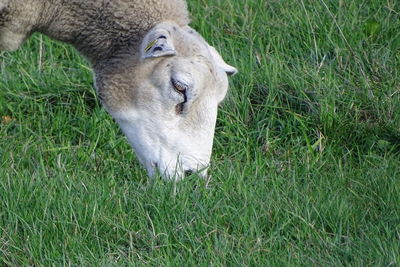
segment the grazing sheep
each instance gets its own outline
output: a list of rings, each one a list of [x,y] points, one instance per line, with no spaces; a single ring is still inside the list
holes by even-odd
[[[227,76],[236,73],[236,69],[226,64],[216,50],[212,47],[194,30],[188,26],[189,21],[187,7],[184,0],[0,0],[0,50],[15,50],[34,32],[40,32],[60,41],[71,44],[87,58],[93,67],[97,92],[102,104],[118,123],[135,151],[140,161],[152,177],[158,170],[164,178],[179,179],[195,171],[204,176],[210,161],[218,104],[224,98],[228,88]]]

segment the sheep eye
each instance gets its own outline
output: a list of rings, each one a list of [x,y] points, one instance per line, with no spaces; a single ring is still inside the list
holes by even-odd
[[[187,89],[187,85],[184,84],[174,79],[171,79],[172,84],[175,90],[180,93],[185,94]]]
[[[173,79],[172,77],[171,82],[175,90],[179,93],[183,95],[184,99],[184,101],[178,104],[175,108],[177,114],[182,114],[184,109],[184,106],[187,101],[187,96],[186,94],[188,87],[187,85],[180,82],[175,79]]]

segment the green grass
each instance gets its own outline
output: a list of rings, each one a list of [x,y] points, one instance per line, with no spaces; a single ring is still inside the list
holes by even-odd
[[[400,266],[400,2],[395,0],[356,1],[306,0],[253,0],[247,1],[189,0],[193,26],[222,53],[228,62],[238,67],[240,73],[231,79],[230,93],[220,109],[211,168],[212,178],[208,186],[202,180],[190,179],[177,183],[148,179],[117,126],[100,106],[92,86],[91,72],[86,62],[70,47],[35,34],[18,52],[1,54],[0,71],[0,255],[0,265],[90,265],[117,266],[145,264],[179,266],[196,265],[345,266]]]

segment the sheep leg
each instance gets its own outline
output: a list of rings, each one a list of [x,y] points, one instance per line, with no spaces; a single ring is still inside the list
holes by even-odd
[[[38,5],[33,5],[32,1],[26,0],[0,0],[0,50],[10,50],[10,51],[18,49],[31,33],[34,25],[39,16]]]

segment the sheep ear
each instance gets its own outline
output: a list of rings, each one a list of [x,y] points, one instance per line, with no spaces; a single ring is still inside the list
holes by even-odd
[[[170,34],[167,30],[160,28],[156,28],[149,31],[144,38],[141,47],[141,57],[142,59],[176,55],[176,52]]]
[[[228,76],[232,76],[236,74],[238,71],[236,68],[226,63],[221,56],[213,46],[208,45],[209,50],[212,57],[217,66],[226,72]]]

